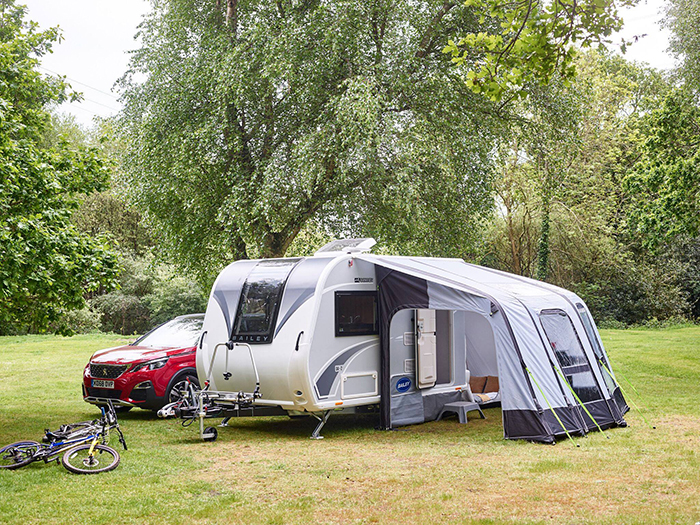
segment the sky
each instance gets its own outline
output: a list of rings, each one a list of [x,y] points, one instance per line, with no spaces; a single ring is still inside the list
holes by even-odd
[[[138,47],[134,37],[142,17],[149,9],[149,1],[143,0],[19,0],[28,6],[29,18],[39,23],[41,27],[59,26],[63,31],[63,42],[54,47],[54,53],[42,59],[42,71],[48,74],[59,73],[66,76],[74,89],[83,93],[84,100],[79,103],[63,104],[61,111],[73,114],[79,123],[89,127],[95,116],[108,117],[119,111],[118,95],[113,89],[114,84],[127,69],[129,58],[128,52]],[[660,29],[658,22],[662,16],[660,12],[664,4],[663,0],[641,0],[636,7],[622,11],[626,27],[618,36],[630,41],[634,36],[641,36],[638,42],[630,47],[625,55],[628,59],[646,62],[657,69],[668,69],[674,66],[673,59],[665,52],[668,45],[668,31]]]

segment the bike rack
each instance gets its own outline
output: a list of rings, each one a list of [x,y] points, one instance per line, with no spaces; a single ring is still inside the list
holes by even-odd
[[[255,400],[261,398],[259,374],[252,349],[250,345],[246,343],[240,343],[229,341],[224,343],[219,343],[215,346],[210,361],[205,388],[196,393],[196,414],[199,419],[200,433],[200,437],[205,440],[216,438],[215,434],[211,432],[205,433],[204,420],[207,414],[207,408],[204,402],[204,397],[208,400],[219,399],[233,402],[234,408],[238,411],[242,408],[246,408],[250,407],[254,412]],[[239,391],[233,399],[230,393],[218,391],[209,391],[208,388],[213,380],[213,370],[215,358],[218,351],[222,346],[226,348],[224,380],[228,380],[230,376],[229,367],[229,352],[237,347],[246,347],[252,364],[255,377],[255,390],[251,393]],[[226,426],[229,418],[225,418],[222,422],[221,426]]]

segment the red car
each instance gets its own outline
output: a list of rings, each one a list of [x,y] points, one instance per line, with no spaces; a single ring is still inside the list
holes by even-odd
[[[157,327],[131,344],[98,351],[92,356],[83,373],[83,401],[97,405],[104,405],[111,399],[115,407],[127,410],[135,406],[156,411],[165,404],[178,400],[187,386],[188,379],[198,388],[195,359],[196,348],[201,332],[204,314],[196,314],[178,317]]]

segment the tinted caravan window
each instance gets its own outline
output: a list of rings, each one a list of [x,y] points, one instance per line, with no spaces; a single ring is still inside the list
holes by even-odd
[[[259,344],[271,343],[284,288],[289,274],[299,260],[295,259],[292,260],[275,260],[259,262],[250,273],[242,289],[231,339],[236,341]]]
[[[378,334],[377,299],[377,294],[373,291],[337,291],[335,294],[335,336],[369,335]]]
[[[567,314],[560,310],[546,310],[541,312],[540,319],[552,349],[569,384],[583,403],[601,399],[601,395],[580,341],[576,333],[572,322]]]

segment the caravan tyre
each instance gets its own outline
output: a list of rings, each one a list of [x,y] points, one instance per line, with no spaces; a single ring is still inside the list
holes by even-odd
[[[203,440],[208,442],[212,442],[216,440],[218,436],[218,432],[216,428],[212,427],[206,427],[204,430],[203,437],[204,435]]]

